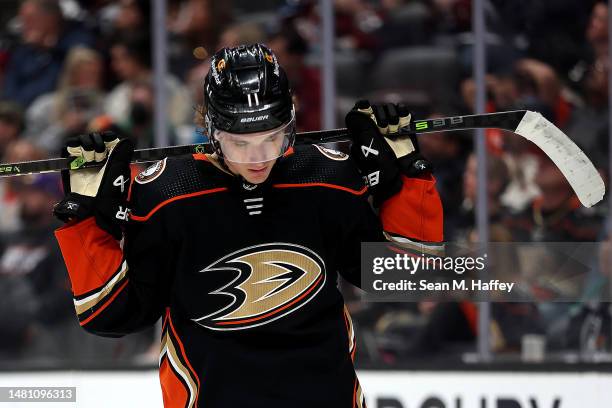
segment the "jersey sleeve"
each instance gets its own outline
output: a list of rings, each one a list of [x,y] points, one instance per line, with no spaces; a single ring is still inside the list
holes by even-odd
[[[364,196],[346,196],[346,201],[341,206],[343,223],[346,227],[343,234],[339,260],[339,272],[347,281],[361,288],[360,263],[362,242],[393,242],[394,246],[408,254],[438,256],[444,256],[443,227],[443,212],[440,198],[435,186],[436,182],[432,174],[419,178],[402,177],[402,189],[395,195],[383,203],[377,215]]]
[[[172,244],[163,238],[167,236],[163,219],[163,210],[159,212],[145,222],[130,222],[127,226],[123,242],[123,246],[108,233],[97,226],[93,217],[74,224],[68,224],[55,232],[70,278],[75,309],[80,325],[88,331],[102,336],[117,337],[142,329],[156,322],[168,301],[168,290],[170,286],[172,273]],[[134,188],[132,196],[138,195]]]
[[[440,256],[444,255],[443,228],[443,210],[441,200],[437,190],[435,177],[430,173],[419,177],[410,177],[402,176],[402,187],[399,192],[381,204],[380,211],[380,217],[385,238],[401,246],[411,252]]]

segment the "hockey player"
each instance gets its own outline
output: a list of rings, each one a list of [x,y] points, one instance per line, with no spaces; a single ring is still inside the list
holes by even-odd
[[[213,56],[204,89],[207,130],[217,153],[168,158],[157,163],[135,177],[129,196],[131,147],[129,140],[117,140],[113,134],[90,134],[68,143],[67,154],[90,160],[107,160],[103,169],[72,171],[64,175],[66,198],[55,207],[55,214],[68,223],[56,233],[70,276],[78,320],[84,329],[101,336],[119,336],[150,326],[162,317],[162,341],[159,367],[165,407],[238,408],[309,407],[352,408],[366,405],[353,365],[356,336],[337,284],[338,275],[359,286],[360,241],[394,240],[419,249],[439,247],[442,240],[442,208],[426,161],[419,157],[412,140],[392,137],[411,118],[405,109],[393,105],[373,106],[361,101],[347,116],[347,124],[354,139],[354,161],[345,154],[316,145],[292,147],[295,135],[294,110],[287,79],[274,54],[261,44],[220,50]],[[380,218],[375,215],[367,199],[368,191],[361,173],[367,178]]]

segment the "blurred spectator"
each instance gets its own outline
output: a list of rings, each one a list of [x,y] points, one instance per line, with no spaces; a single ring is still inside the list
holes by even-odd
[[[279,10],[281,17],[283,27],[289,25],[296,30],[301,37],[307,42],[309,50],[316,54],[320,51],[321,44],[320,35],[320,20],[317,8],[317,2],[313,0],[304,0],[292,1],[288,0]]]
[[[427,137],[419,138],[419,144],[422,154],[433,164],[436,180],[436,187],[440,195],[443,206],[445,222],[444,230],[446,239],[453,237],[455,232],[455,222],[459,215],[463,197],[462,178],[465,170],[467,158],[467,151],[471,146],[471,142],[461,134],[450,132],[428,133]],[[442,116],[437,114],[429,116],[433,118]]]
[[[521,27],[517,27],[507,10],[512,8],[513,2],[504,2],[498,7],[493,7],[494,0],[486,0],[484,9],[485,29],[486,31],[484,41],[486,47],[487,71],[498,74],[506,72],[524,53],[526,39],[522,36]],[[474,44],[475,40],[472,28],[472,0],[433,0],[432,4],[435,17],[432,23],[438,25],[436,42],[454,45],[458,51],[459,62],[464,75],[471,75],[473,67]]]
[[[86,130],[87,123],[94,117],[102,112],[103,94],[103,81],[104,67],[102,57],[95,51],[81,47],[75,47],[70,52],[66,60],[58,86],[55,92],[43,95],[37,98],[28,109],[26,113],[28,126],[25,132],[26,137],[38,146],[50,152],[59,152],[64,140],[68,136],[80,133]]]
[[[609,42],[608,33],[608,0],[604,1],[598,0],[591,13],[589,23],[586,32],[586,38],[592,48],[595,58],[603,57],[609,54],[608,46]]]
[[[292,88],[296,106],[297,124],[300,131],[320,130],[321,126],[320,112],[321,88],[321,80],[319,67],[311,67],[305,64],[305,57],[308,51],[308,44],[292,26],[288,25],[281,30],[271,36],[267,43],[276,55],[286,72]]]
[[[22,109],[16,104],[8,102],[0,102],[0,157],[4,156],[7,146],[21,135],[25,124]]]
[[[542,157],[535,180],[542,194],[535,199],[527,209],[515,216],[505,218],[504,223],[512,232],[514,241],[525,242],[594,242],[599,237],[604,224],[600,206],[589,208],[582,207],[565,177],[549,159]],[[586,330],[594,319],[602,319],[606,312],[589,303],[541,303],[537,305],[546,327],[549,349],[565,349],[569,347],[582,347],[582,327]],[[527,255],[522,260],[525,264],[522,269],[527,270],[532,269],[536,272],[544,268],[551,272],[560,270],[562,266],[567,269],[567,265],[528,265],[535,259],[546,259]],[[542,296],[546,296],[549,291],[558,292],[557,284],[551,288],[545,281],[540,283],[536,279],[536,287]],[[585,337],[592,339],[600,335],[591,333]],[[585,282],[590,285],[592,281]],[[574,273],[580,274],[579,270]]]
[[[176,131],[178,144],[189,144],[205,142],[207,137],[203,134],[204,128],[203,124],[204,120],[199,109],[203,106],[204,98],[203,85],[204,79],[210,68],[210,64],[208,60],[192,68],[187,74],[186,85],[191,97],[192,105],[194,107],[193,116],[193,121],[178,127]]]
[[[556,337],[554,345],[565,349],[578,350],[581,354],[582,361],[591,362],[597,362],[602,355],[607,355],[611,345],[611,335],[612,307],[609,302],[587,302],[570,310],[570,314],[565,331],[560,336]]]
[[[495,103],[498,110],[506,110],[525,109],[539,112],[553,122],[558,124],[567,122],[570,107],[561,96],[557,77],[550,67],[538,61],[525,59],[518,62],[511,76],[498,78],[494,86]],[[501,198],[501,203],[513,212],[519,212],[525,209],[534,198],[540,193],[535,181],[535,177],[539,164],[538,159],[543,153],[530,142],[509,132],[488,129],[487,134],[490,139],[497,136],[500,148],[499,153],[509,170],[510,178],[509,183]]]
[[[168,28],[171,34],[179,39],[184,44],[187,49],[194,49],[195,47],[202,46],[209,51],[213,49],[218,42],[218,37],[219,33],[230,21],[231,16],[230,11],[232,6],[231,1],[226,1],[222,2],[209,0],[175,0],[169,2],[168,13]]]
[[[411,345],[408,349],[405,357],[422,357],[431,358],[434,354],[443,355],[445,360],[456,358],[464,352],[472,349],[476,338],[477,310],[473,303],[468,302],[420,302],[418,306],[423,318],[424,322],[412,337],[410,341]]]
[[[508,168],[510,180],[507,187],[500,198],[502,204],[508,208],[513,213],[523,211],[540,192],[535,180],[538,169],[539,163],[540,152],[534,153],[533,144],[525,139],[516,135],[504,131],[503,147],[502,158]]]
[[[3,84],[4,80],[5,71],[8,64],[11,49],[17,41],[17,34],[11,31],[5,29],[4,31],[0,32],[0,84]],[[8,8],[5,12],[9,12]]]
[[[511,72],[485,76],[487,99],[486,110],[490,112],[523,109],[537,111],[549,120],[561,127],[567,124],[573,111],[573,107],[563,93],[558,77],[551,67],[539,61],[531,59],[523,59],[516,62]],[[502,155],[509,147],[505,145],[516,143],[512,137],[504,137],[504,131],[497,129],[486,129],[485,133],[489,152],[498,156]],[[476,91],[475,82],[471,77],[461,82],[461,92],[464,103],[468,109],[473,111],[475,102]],[[539,150],[531,146],[528,150],[541,154]],[[525,203],[518,202],[519,207]]]
[[[612,336],[611,335],[612,305],[609,301],[611,288],[612,256],[612,241],[609,234],[609,219],[602,231],[602,238],[598,250],[596,263],[590,270],[583,290],[581,302],[570,309],[569,315],[557,331],[564,331],[563,336],[557,343],[560,347],[580,350],[583,359],[587,361],[594,361],[598,353],[604,353],[610,349]]]
[[[1,347],[3,354],[10,353],[13,358],[17,356],[27,357],[59,355],[63,351],[62,334],[54,331],[54,327],[61,322],[74,320],[73,311],[67,275],[59,249],[53,238],[53,230],[59,225],[52,214],[53,205],[62,197],[58,175],[41,174],[32,176],[22,176],[11,179],[11,186],[17,197],[21,227],[18,231],[0,236],[0,309],[4,312],[0,315]],[[33,350],[39,349],[40,355]]]
[[[499,199],[507,187],[510,180],[508,169],[503,160],[494,156],[489,156],[487,162],[487,176],[488,185],[486,189],[490,228],[490,240],[512,241],[510,233],[502,224],[502,220],[508,215],[508,210]],[[475,228],[475,208],[477,196],[477,163],[475,154],[471,154],[468,158],[463,178],[463,200],[455,224],[456,235],[444,238],[458,241],[469,242],[479,242]]]
[[[117,34],[134,32],[135,31],[140,31],[149,32],[151,25],[151,5],[149,1],[145,0],[119,0],[118,3],[119,7],[114,24],[114,29]]]
[[[123,133],[133,140],[137,149],[154,147],[153,116],[153,110],[154,92],[151,82],[144,80],[133,82],[130,91],[130,97],[129,101],[130,105],[128,118],[125,121],[117,123]],[[173,127],[170,125],[168,137],[170,146],[176,144],[176,138]]]
[[[65,57],[71,48],[78,45],[94,46],[94,37],[78,23],[64,20],[61,9],[57,0],[25,0],[18,11],[21,24],[21,43],[14,48],[11,52],[3,84],[2,97],[19,103],[26,107],[38,96],[52,91],[56,85]]]
[[[581,205],[569,184],[559,169],[547,158],[542,157],[535,180],[541,192],[540,196],[533,200],[531,204],[527,209],[515,216],[505,218],[504,223],[512,232],[513,240],[521,242],[565,242],[596,241],[603,224],[603,219],[597,207],[586,208]]]
[[[607,1],[597,1],[592,9],[588,25],[585,31],[585,35],[588,45],[585,49],[586,51],[583,57],[569,72],[569,79],[575,84],[581,84],[589,70],[589,66],[595,61],[607,58],[608,54],[608,6]]]
[[[13,190],[10,181],[14,178],[0,178],[0,235],[17,231],[21,228],[21,221],[19,215],[19,204],[16,193]],[[4,163],[16,163],[26,161],[46,159],[46,153],[32,144],[22,139],[17,139],[6,146],[4,153],[0,160]]]
[[[571,109],[568,103],[561,95],[561,87],[558,77],[551,67],[539,61],[531,59],[521,59],[514,64],[512,71],[499,74],[486,76],[487,106],[487,111],[526,109],[538,111],[557,125],[562,126],[567,122]],[[475,83],[472,78],[468,78],[461,82],[461,92],[463,101],[469,110],[473,111],[475,104]]]
[[[385,49],[410,46],[422,46],[434,43],[436,39],[435,35],[437,34],[439,21],[434,15],[434,7],[430,1],[382,0],[378,11],[384,19],[384,24],[375,32],[381,44]]]
[[[473,349],[478,329],[478,309],[475,303],[468,301],[460,302],[419,302],[419,308],[425,318],[425,322],[410,342],[412,347],[408,355],[413,358],[425,356],[430,359],[434,354],[445,360],[457,358],[463,353]],[[543,333],[543,329],[541,325],[536,307],[529,303],[505,303],[492,303],[492,317],[489,328],[491,347],[494,352],[520,351],[521,339],[524,334]]]
[[[171,72],[179,78],[184,79],[191,68],[198,64],[198,61],[190,57],[195,49],[200,47],[208,53],[212,54],[219,49],[221,44],[227,44],[239,41],[236,35],[241,38],[241,43],[248,43],[261,42],[263,35],[260,28],[254,23],[247,22],[243,24],[231,25],[234,20],[234,10],[232,1],[193,0],[169,0],[168,5],[168,11],[167,26],[169,34],[169,67]],[[226,38],[221,38],[224,34]]]
[[[522,34],[518,39],[520,44],[525,47],[528,55],[534,57],[551,66],[565,78],[569,70],[584,54],[584,35],[595,0],[589,0],[578,1],[572,0],[515,0],[511,1],[499,0],[490,0],[493,7],[502,18],[497,23],[502,24],[514,31]]]
[[[364,0],[335,0],[335,24],[337,45],[341,48],[353,50],[366,50],[374,52],[380,47],[379,39],[375,31],[382,27],[384,22],[381,14],[375,9],[371,3]]]
[[[570,121],[565,130],[569,137],[578,144],[599,168],[608,168],[608,151],[604,149],[608,142],[608,82],[609,62],[607,58],[600,58],[589,67],[582,85],[586,104],[578,108],[573,112]]]
[[[105,102],[105,112],[111,116],[118,124],[128,120],[130,113],[130,97],[132,85],[138,81],[152,81],[150,46],[148,35],[140,33],[127,33],[115,39],[111,49],[111,62],[113,70],[122,81],[108,95]],[[189,93],[175,77],[168,76],[165,83],[167,94],[168,117],[173,126],[178,126],[190,120],[192,111],[189,101]]]
[[[604,225],[601,205],[586,209],[581,205],[568,182],[555,165],[547,157],[541,157],[535,179],[541,194],[532,201],[528,207],[517,215],[505,218],[504,223],[512,232],[513,240],[525,242],[533,241],[540,242],[594,242],[601,234]],[[587,277],[584,298],[589,301],[572,304],[566,303],[538,303],[538,310],[546,326],[548,349],[553,350],[565,350],[569,348],[592,352],[601,351],[609,342],[609,329],[610,313],[608,304],[592,302],[597,296],[593,290],[599,288],[605,277],[597,274],[596,260]],[[530,267],[536,272],[544,268],[552,272],[561,269],[561,265],[546,266],[539,263]],[[545,282],[540,283],[536,281],[541,295],[546,296],[548,291],[559,290],[555,284],[551,289]],[[522,259],[524,272],[530,269],[528,261],[538,258],[527,255]],[[573,273],[582,276],[576,269]],[[604,242],[602,249],[607,246]],[[562,266],[567,269],[567,265]]]
[[[515,75],[518,79],[522,77],[532,82],[535,86],[535,95],[532,95],[533,100],[519,100],[514,107],[533,110],[537,110],[558,126],[561,127],[565,126],[568,122],[572,107],[563,95],[559,79],[552,67],[540,61],[532,59],[521,59],[515,65]]]
[[[523,69],[517,64],[515,64],[515,68],[512,74],[516,93],[515,98],[511,107],[538,111],[551,122],[555,122],[552,106],[542,99],[536,78],[528,69]]]
[[[462,101],[468,111],[473,112],[475,111],[476,97],[476,84],[473,78],[469,77],[460,82],[460,92]],[[490,104],[495,104],[498,99],[497,86],[499,82],[497,76],[493,75],[487,75],[485,78],[485,84],[487,97],[491,98],[493,100],[487,102]],[[509,99],[514,101],[515,95],[506,95],[510,92],[514,92],[516,88],[507,86],[503,88],[502,98],[502,102],[507,102]],[[498,105],[494,105],[490,110],[496,109]],[[513,83],[509,85],[514,85]]]
[[[151,75],[151,46],[148,36],[144,34],[132,33],[126,33],[126,35],[116,37],[110,49],[111,57],[111,66],[114,72],[122,82],[112,89],[106,99],[105,107],[105,111],[114,118],[120,120],[125,118],[128,113],[128,95],[131,81],[148,79]]]
[[[244,22],[240,23],[234,24],[231,25],[221,32],[219,42],[216,48],[216,50],[227,47],[235,47],[241,45],[259,43],[263,42],[265,38],[265,33],[259,24],[250,22]],[[273,48],[272,50],[276,52]]]
[[[121,360],[137,361],[143,358],[154,338],[151,330],[125,337],[118,342],[97,337],[82,331],[75,319],[70,284],[60,251],[53,237],[53,230],[61,226],[52,214],[53,205],[62,198],[59,174],[38,174],[13,178],[10,183],[16,197],[20,227],[16,232],[0,234],[0,308],[3,312],[0,316],[0,355],[4,359],[20,359],[44,363],[81,364],[90,360],[95,362]]]

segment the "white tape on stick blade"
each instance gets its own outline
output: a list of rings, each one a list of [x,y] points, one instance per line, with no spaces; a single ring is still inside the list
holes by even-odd
[[[605,185],[600,175],[583,151],[566,135],[538,112],[527,111],[525,115],[514,132],[520,135],[534,143],[547,154],[560,170],[568,181],[582,204],[586,207],[590,207],[602,200],[605,192]]]

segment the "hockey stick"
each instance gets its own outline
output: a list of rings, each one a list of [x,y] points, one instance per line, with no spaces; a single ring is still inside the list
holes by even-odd
[[[560,130],[538,112],[520,110],[513,111],[412,121],[409,126],[402,129],[401,133],[406,135],[424,133],[482,128],[496,128],[513,132],[531,141],[547,154],[564,175],[585,207],[590,207],[602,200],[605,192],[605,187],[602,178],[584,152]],[[52,159],[6,164],[0,164],[0,177],[102,166],[104,162],[94,163],[84,163],[82,159],[56,158]],[[135,150],[133,158],[134,164],[154,161],[170,156],[198,153],[206,153],[211,151],[210,143]],[[297,133],[296,144],[324,143],[346,141],[350,140],[347,129],[329,130]]]

